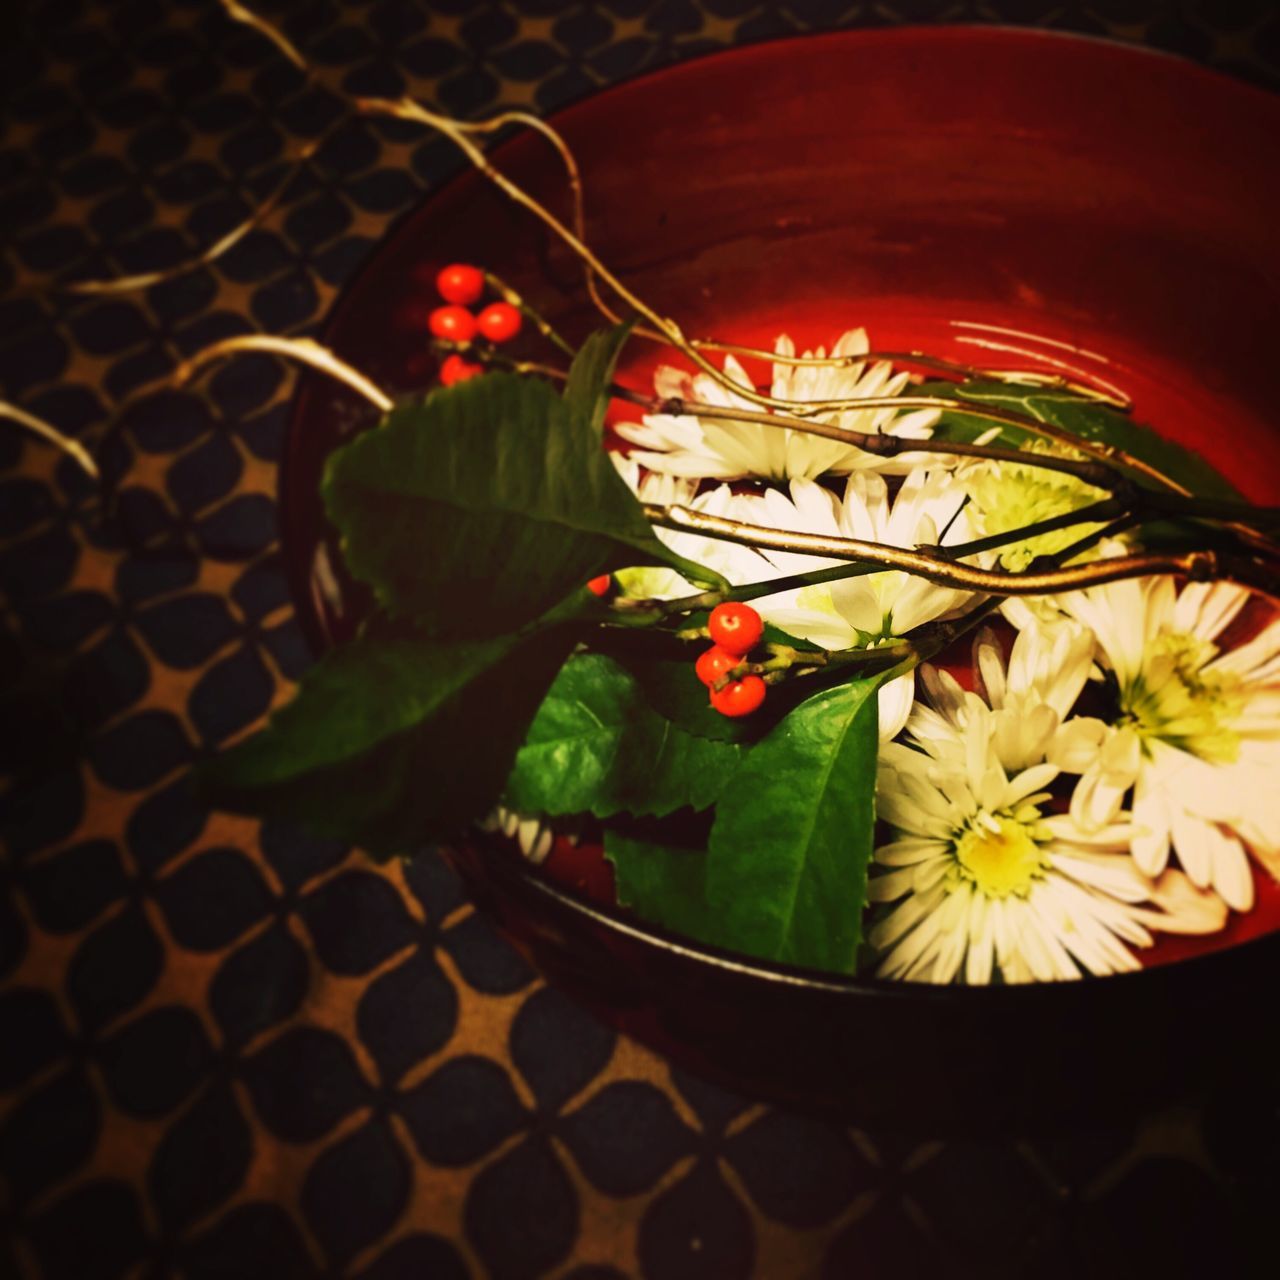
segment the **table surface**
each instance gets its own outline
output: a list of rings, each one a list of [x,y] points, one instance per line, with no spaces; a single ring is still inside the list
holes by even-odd
[[[278,703],[309,661],[287,594],[274,524],[275,475],[293,379],[263,360],[228,366],[193,392],[104,434],[114,405],[214,338],[245,331],[309,334],[391,221],[448,175],[449,148],[403,127],[343,120],[341,105],[210,0],[49,0],[29,5],[0,87],[0,395],[100,448],[112,502],[48,447],[0,428],[0,575],[3,858],[0,862],[0,1277],[535,1277],[863,1277],[1273,1274],[1253,1256],[1280,1191],[1280,1123],[1274,1091],[1241,1086],[1109,1130],[1014,1140],[921,1140],[833,1126],[721,1092],[602,1027],[541,981],[470,906],[438,853],[380,868],[345,847],[202,809],[188,788],[188,768]],[[1269,88],[1280,86],[1280,19],[1269,2],[1084,4],[712,0],[261,2],[333,85],[359,94],[410,91],[462,115],[513,105],[546,111],[644,69],[770,35],[892,21],[1010,21],[1089,31],[1183,53]],[[55,282],[169,268],[220,238],[279,182],[292,148],[326,136],[262,226],[217,260],[137,293],[94,299],[59,293]]]

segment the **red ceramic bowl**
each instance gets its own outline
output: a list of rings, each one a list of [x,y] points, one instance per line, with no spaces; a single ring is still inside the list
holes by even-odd
[[[1028,347],[1124,389],[1141,419],[1206,454],[1253,499],[1280,500],[1280,446],[1270,354],[1277,318],[1280,100],[1175,59],[1107,43],[1017,30],[968,27],[852,32],[760,45],[693,62],[599,94],[556,118],[586,177],[590,242],[628,285],[690,333],[768,345],[780,330],[812,345],[862,323],[879,349],[915,348],[989,367],[1026,367]],[[1142,1105],[1257,1049],[1258,1031],[1280,978],[1280,892],[1260,878],[1260,906],[1214,939],[1162,944],[1145,972],[1071,984],[950,990],[813,974],[727,955],[680,940],[565,889],[500,845],[480,840],[452,852],[477,897],[547,973],[615,1022],[737,1088],[878,1122],[916,1127],[1045,1123]],[[388,389],[420,387],[433,373],[421,333],[402,326],[404,311],[431,300],[425,281],[450,260],[483,263],[508,280],[574,338],[596,326],[572,255],[478,176],[468,173],[425,201],[386,239],[334,310],[324,340]],[[282,485],[283,536],[299,610],[317,646],[349,634],[367,603],[344,575],[316,495],[324,456],[371,417],[336,385],[307,379],[296,401]],[[501,167],[551,207],[565,211],[562,174],[545,142],[521,135],[494,154]],[[634,345],[621,378],[644,387],[658,353]]]

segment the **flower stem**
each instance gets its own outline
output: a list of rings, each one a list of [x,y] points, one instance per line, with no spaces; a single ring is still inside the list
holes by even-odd
[[[1086,506],[1035,522],[1019,528],[963,543],[932,548],[937,554],[955,559],[997,549],[1015,543],[1024,542],[1041,535],[1084,523],[1107,522],[1130,514],[1129,508],[1118,498],[1110,497]]]

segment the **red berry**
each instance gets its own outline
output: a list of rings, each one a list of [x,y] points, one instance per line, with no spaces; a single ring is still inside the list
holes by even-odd
[[[761,706],[765,698],[767,688],[759,675],[750,674],[740,680],[732,682],[719,691],[711,690],[710,699],[712,707],[722,715],[735,718],[751,714]]]
[[[551,851],[542,865],[542,870],[551,880],[576,892],[590,901],[610,906],[617,901],[613,866],[605,857],[601,845],[584,843],[576,845],[562,837],[556,839]]]
[[[461,343],[469,342],[474,336],[476,331],[476,320],[469,310],[457,305],[450,305],[433,309],[427,321],[432,334],[439,338]]]
[[[708,629],[712,640],[722,648],[735,655],[744,655],[759,643],[763,635],[763,623],[757,611],[749,605],[735,602],[719,604],[711,612],[708,623]]]
[[[588,581],[587,588],[590,592],[599,597],[604,597],[610,593],[613,585],[613,579],[611,574],[603,574]]]
[[[461,356],[456,353],[449,354],[441,365],[439,373],[439,380],[442,385],[447,387],[479,375],[483,372],[482,366],[465,361]]]
[[[440,271],[436,278],[436,286],[440,295],[446,302],[466,306],[477,302],[483,294],[485,283],[484,273],[480,269],[467,264],[456,263],[447,266]]]
[[[700,681],[709,688],[739,664],[741,658],[715,645],[702,653],[696,660],[695,671]]]
[[[520,311],[508,302],[495,302],[484,308],[477,317],[477,326],[481,334],[491,342],[500,343],[507,341],[516,336],[522,327],[522,317]]]

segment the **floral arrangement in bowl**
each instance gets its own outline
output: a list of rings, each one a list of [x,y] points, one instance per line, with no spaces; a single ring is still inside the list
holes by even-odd
[[[241,349],[284,353],[337,378],[373,404],[380,419],[328,456],[321,492],[345,568],[375,602],[356,636],[328,651],[266,728],[203,769],[205,791],[230,809],[290,817],[389,856],[484,825],[515,837],[530,860],[603,856],[619,903],[638,919],[723,952],[834,974],[974,985],[1067,979],[1131,970],[1159,934],[1211,935],[1253,908],[1257,884],[1280,873],[1279,812],[1268,782],[1280,763],[1280,624],[1277,620],[1277,510],[1250,505],[1201,458],[1133,421],[1126,394],[1096,370],[1040,354],[1027,369],[983,369],[915,349],[875,350],[861,328],[829,333],[830,350],[695,340],[606,266],[586,240],[577,163],[550,125],[513,113],[473,126],[445,119],[408,100],[356,99],[354,109],[436,128],[583,265],[584,291],[608,326],[573,343],[508,283],[472,263],[425,264],[436,295],[416,320],[427,358],[416,389],[394,398],[334,353],[310,341],[254,335],[217,342],[176,371],[176,382]],[[556,146],[575,199],[568,223],[490,164],[475,139],[506,124],[524,123]],[[651,386],[627,381],[619,361],[640,342],[667,348]],[[282,35],[233,5],[299,66],[306,64]]]
[[[329,456],[322,492],[347,567],[377,601],[359,636],[328,654],[270,726],[208,768],[204,783],[227,806],[309,822],[387,854],[482,823],[512,833],[535,861],[577,841],[604,850],[620,902],[643,920],[725,950],[824,971],[948,983],[1069,979],[1134,969],[1157,933],[1211,934],[1254,904],[1253,862],[1280,872],[1273,797],[1262,782],[1280,761],[1280,622],[1273,618],[1275,511],[1248,505],[1206,463],[1133,422],[1111,388],[1053,374],[981,372],[918,353],[875,353],[860,328],[801,355],[785,335],[771,352],[687,341],[655,314],[599,331],[575,350],[525,299],[477,266],[449,264],[437,276],[438,304],[423,317],[439,352],[438,387],[381,407],[386,417]],[[665,340],[693,367],[659,366],[651,393],[614,378],[625,343]],[[560,366],[511,357],[508,345],[527,325],[561,354]]]

